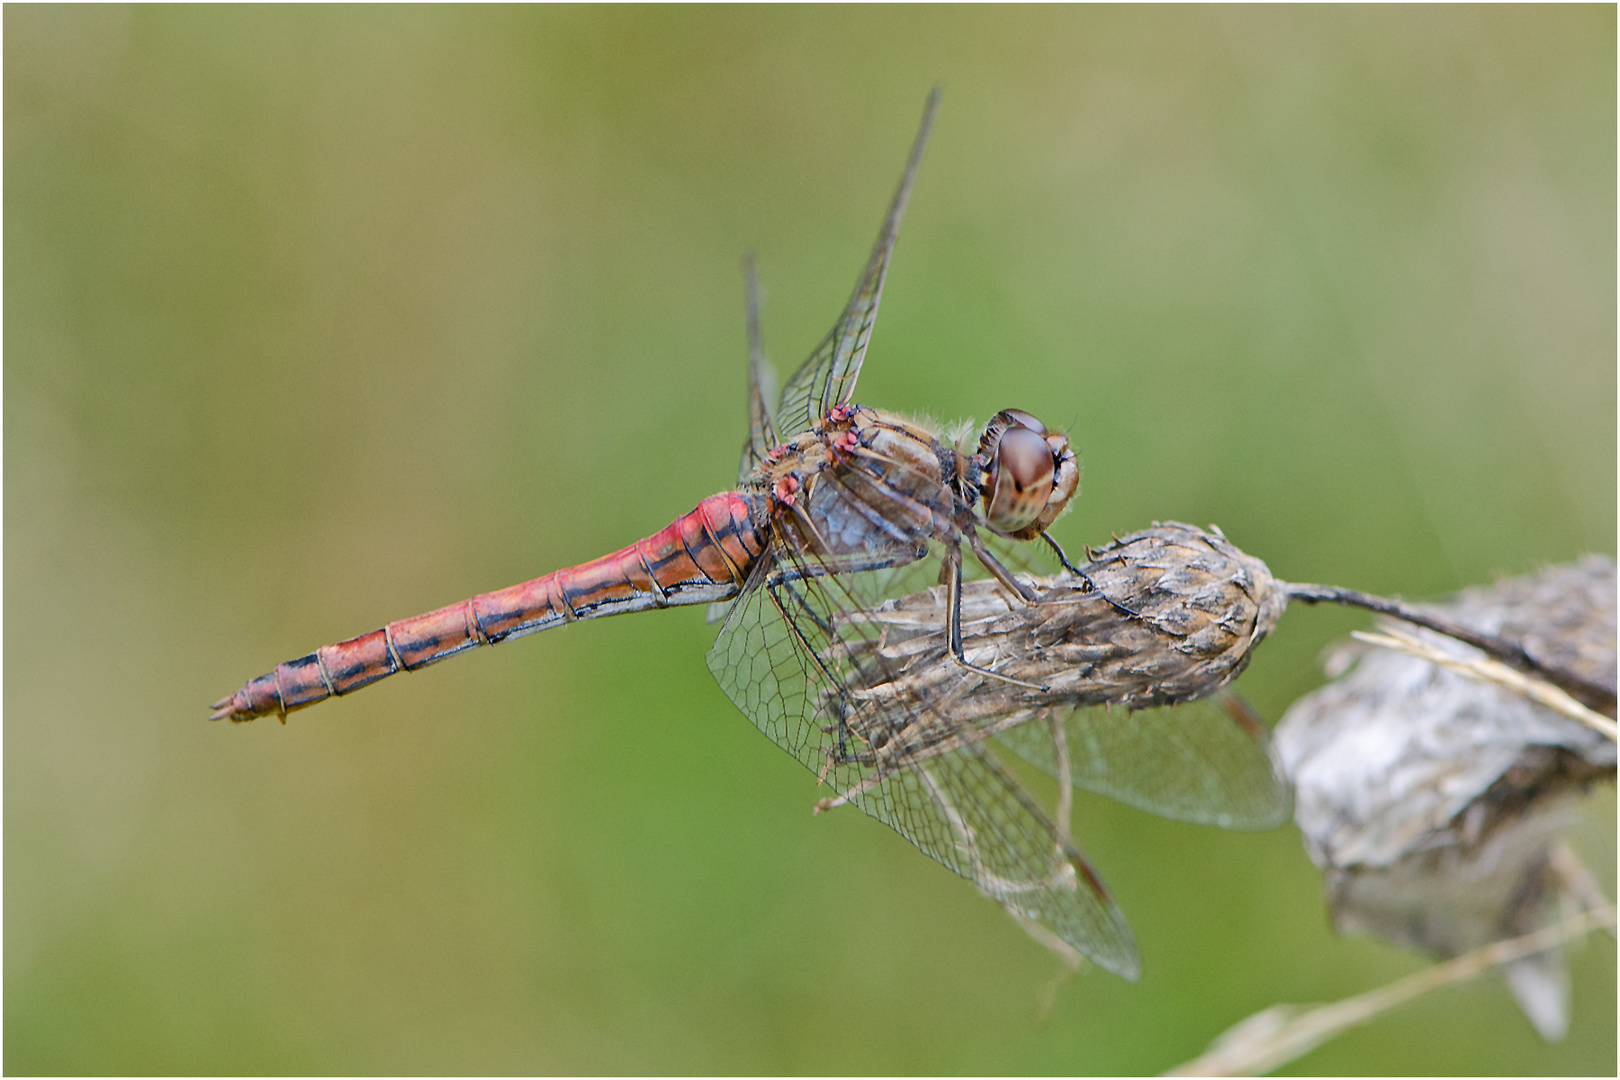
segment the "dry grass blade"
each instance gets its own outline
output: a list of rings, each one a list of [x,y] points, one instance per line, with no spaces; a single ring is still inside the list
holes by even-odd
[[[1607,906],[1596,910],[1584,910],[1540,931],[1487,945],[1371,991],[1335,1003],[1299,1011],[1301,1006],[1274,1006],[1243,1021],[1217,1039],[1209,1052],[1170,1071],[1166,1075],[1195,1076],[1261,1075],[1294,1060],[1331,1039],[1425,993],[1473,977],[1493,967],[1538,954],[1597,929],[1615,930],[1615,908]]]
[[[1498,685],[1581,723],[1612,740],[1620,736],[1616,722],[1586,707],[1559,688],[1539,679],[1526,675],[1492,659],[1459,657],[1430,646],[1413,636],[1388,626],[1382,633],[1354,631],[1351,636],[1365,643],[1402,652],[1482,681]]]
[[[1331,602],[1370,610],[1443,635],[1473,647],[1514,668],[1544,678],[1594,710],[1613,717],[1617,708],[1613,664],[1601,673],[1592,671],[1589,655],[1542,656],[1499,626],[1495,632],[1484,632],[1453,617],[1461,613],[1444,611],[1337,587],[1295,583],[1283,586],[1289,598],[1310,604]],[[1608,592],[1613,593],[1613,563],[1589,559],[1563,573],[1567,576],[1590,578],[1597,592],[1602,592],[1606,575]],[[1463,607],[1477,607],[1478,595],[1471,606],[1465,594]],[[1569,612],[1545,612],[1554,619]],[[1570,638],[1567,625],[1563,637]]]

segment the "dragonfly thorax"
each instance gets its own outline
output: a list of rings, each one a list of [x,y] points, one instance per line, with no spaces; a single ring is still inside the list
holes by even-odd
[[[1062,512],[1078,488],[1078,464],[1066,434],[1050,431],[1030,413],[1008,409],[999,413],[987,424],[969,474],[976,480],[985,522],[996,531],[1021,541],[1037,538]]]

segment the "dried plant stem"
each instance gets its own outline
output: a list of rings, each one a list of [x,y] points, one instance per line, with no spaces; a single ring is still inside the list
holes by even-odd
[[[1049,949],[1060,961],[1063,967],[1038,991],[1034,1021],[1037,1030],[1045,1030],[1055,1015],[1059,995],[1063,989],[1088,963],[1084,955],[1057,936],[1054,932],[1026,917],[1009,907],[1008,913],[1032,939]]]
[[[1602,908],[1583,910],[1540,931],[1484,946],[1371,991],[1334,1003],[1300,1012],[1297,1006],[1275,1006],[1243,1021],[1216,1040],[1209,1052],[1170,1071],[1167,1075],[1206,1076],[1253,1075],[1268,1072],[1299,1057],[1331,1039],[1431,990],[1469,979],[1490,968],[1530,956],[1601,928],[1614,932],[1615,908],[1607,903]]]
[[[1565,891],[1579,906],[1590,911],[1599,911],[1609,904],[1606,896],[1588,869],[1581,861],[1567,842],[1561,840],[1552,845],[1549,855],[1549,864],[1561,881]],[[1610,939],[1616,938],[1615,927],[1612,922],[1606,928]]]
[[[1620,732],[1615,721],[1594,712],[1557,687],[1532,676],[1528,676],[1494,660],[1459,657],[1435,648],[1410,635],[1393,628],[1382,633],[1352,632],[1352,637],[1369,644],[1402,652],[1479,680],[1501,686],[1583,724],[1612,740],[1620,741]]]
[[[1310,603],[1329,602],[1366,609],[1435,631],[1474,647],[1514,669],[1535,674],[1558,687],[1589,708],[1611,718],[1616,714],[1616,689],[1596,683],[1555,665],[1537,659],[1519,645],[1495,636],[1477,632],[1446,618],[1399,601],[1336,587],[1310,584],[1286,584],[1284,588],[1289,599]]]
[[[1019,926],[1034,940],[1048,949],[1056,956],[1069,972],[1078,971],[1087,964],[1084,955],[1059,937],[1053,931],[1008,907],[1008,912]]]

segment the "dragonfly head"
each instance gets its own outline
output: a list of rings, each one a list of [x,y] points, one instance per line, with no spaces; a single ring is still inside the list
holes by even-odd
[[[1025,411],[1008,409],[993,416],[982,435],[975,461],[984,519],[995,530],[1019,540],[1030,540],[1040,535],[1064,510],[1078,488],[1079,473],[1076,458],[1065,433],[1048,431],[1040,421]]]

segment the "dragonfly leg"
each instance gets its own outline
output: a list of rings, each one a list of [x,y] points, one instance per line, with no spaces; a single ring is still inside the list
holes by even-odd
[[[1128,617],[1140,618],[1140,613],[1125,606],[1112,599],[1095,584],[1086,572],[1070,562],[1059,543],[1047,533],[1043,532],[1040,536],[1054,551],[1061,564],[1067,571],[1080,577],[1091,591],[1096,593],[1118,611]]]
[[[1045,602],[1038,593],[1015,577],[1010,570],[992,555],[975,532],[969,530],[966,534],[980,562],[1004,585],[1027,603],[1034,604]],[[1089,590],[1100,596],[1116,610],[1130,618],[1140,618],[1140,613],[1115,601],[1099,588],[1084,571],[1070,562],[1059,544],[1044,532],[1040,535],[1052,547],[1065,569],[1078,576],[1085,582]]]
[[[985,677],[1042,692],[1048,691],[1046,686],[1011,677],[972,663],[965,658],[961,620],[962,558],[959,546],[952,544],[947,546],[944,564],[948,587],[948,608],[947,613],[949,650],[956,665]],[[1001,566],[1001,572],[1007,575],[1005,580],[1023,596],[1025,589]],[[976,535],[968,533],[977,551],[988,557]],[[1034,595],[1031,589],[1025,599],[1034,602]]]
[[[985,547],[982,540],[975,531],[969,529],[964,532],[975,555],[986,569],[1004,586],[1028,604],[1040,603],[1040,595],[1032,588],[1021,581]],[[960,579],[960,556],[958,552],[957,558],[956,577]]]

